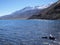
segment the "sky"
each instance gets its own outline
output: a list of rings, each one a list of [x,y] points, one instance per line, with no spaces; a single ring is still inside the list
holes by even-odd
[[[30,7],[37,6],[41,6],[42,7],[50,4],[57,1],[58,0],[0,0],[0,16],[2,16],[10,14],[13,12],[15,12],[15,11],[23,9],[25,7],[29,7],[32,6]]]

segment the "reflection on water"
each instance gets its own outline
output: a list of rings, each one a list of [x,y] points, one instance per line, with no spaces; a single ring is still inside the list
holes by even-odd
[[[58,19],[57,21],[55,20],[49,21],[51,20],[0,20],[0,45],[50,45],[48,44],[53,45],[60,45],[60,22]],[[40,38],[43,36],[49,36],[51,33],[54,37],[55,35],[56,40],[52,41],[54,40],[44,39]]]

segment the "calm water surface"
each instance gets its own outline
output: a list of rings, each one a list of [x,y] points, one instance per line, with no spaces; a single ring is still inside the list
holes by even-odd
[[[58,20],[0,20],[0,45],[60,45],[60,21]],[[56,40],[52,41],[54,40],[44,39],[40,38],[44,36],[49,36],[51,33],[54,37],[55,35]]]

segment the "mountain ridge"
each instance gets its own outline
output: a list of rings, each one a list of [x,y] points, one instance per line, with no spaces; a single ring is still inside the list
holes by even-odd
[[[60,0],[56,2],[51,5],[43,11],[41,12],[43,13],[39,13],[41,14],[31,16],[29,19],[44,19],[51,20],[55,20],[60,19]]]
[[[13,14],[11,14],[4,16],[0,17],[0,19],[27,19],[33,15],[36,15],[34,14],[38,15],[41,11],[42,10],[44,10],[39,8],[40,7],[26,7],[22,9],[12,13]]]

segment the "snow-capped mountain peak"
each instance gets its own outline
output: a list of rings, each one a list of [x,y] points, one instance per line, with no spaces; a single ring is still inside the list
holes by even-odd
[[[43,9],[49,7],[44,5],[42,6],[35,6],[36,9]]]

